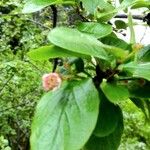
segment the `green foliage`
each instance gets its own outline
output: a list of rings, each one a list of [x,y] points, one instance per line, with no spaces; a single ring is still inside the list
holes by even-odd
[[[19,137],[19,141],[21,146],[25,145],[28,139],[29,130],[31,121],[31,117],[33,113],[33,108],[42,92],[42,88],[36,88],[39,87],[41,83],[40,82],[40,76],[38,75],[42,74],[34,68],[29,62],[23,62],[19,60],[14,60],[16,61],[3,62],[0,66],[1,71],[0,82],[1,87],[0,90],[0,95],[1,99],[0,104],[0,121],[1,119],[0,126],[1,127],[0,134],[2,135],[6,138],[9,134],[9,147],[10,145],[12,149],[19,146],[19,144],[17,145],[16,143],[17,139],[17,135]],[[22,137],[25,132],[26,136]]]
[[[0,117],[1,121],[0,126],[0,148],[3,149],[11,147],[12,150],[19,149],[29,149],[29,144],[30,126],[31,126],[31,133],[30,140],[31,150],[77,150],[81,149],[88,150],[118,150],[124,129],[123,114],[125,114],[125,130],[122,141],[125,143],[125,137],[133,138],[128,132],[133,128],[138,129],[132,124],[140,121],[135,119],[127,123],[128,116],[126,116],[126,106],[131,107],[127,104],[131,101],[137,106],[135,110],[140,109],[144,114],[146,121],[150,120],[149,82],[150,78],[149,46],[143,46],[136,44],[133,19],[131,14],[127,8],[133,9],[141,7],[149,9],[150,3],[146,0],[126,0],[120,1],[120,5],[116,7],[113,2],[104,0],[100,1],[96,0],[82,0],[82,2],[77,0],[30,0],[25,3],[23,11],[25,13],[35,12],[33,14],[25,15],[21,13],[22,5],[21,1],[15,2],[6,2],[4,1],[0,2],[2,10],[0,22],[1,26],[1,38],[0,59],[2,63],[0,65],[1,74],[0,79],[0,94],[1,98],[0,105]],[[53,75],[59,74],[60,80],[62,80],[62,85],[56,89],[48,92],[38,101],[43,93],[41,86],[41,76],[46,72],[48,73],[54,71]],[[144,130],[136,132],[132,142],[138,142],[135,136],[144,138],[145,141],[139,142],[144,146],[132,146],[138,149],[149,147],[149,134]],[[116,28],[111,24],[111,20],[121,9],[128,13],[128,23],[116,22]],[[125,42],[117,37],[118,29],[127,27],[130,29],[130,43]],[[49,86],[54,84],[55,80],[45,81],[43,77],[43,82]],[[123,144],[119,147],[123,149],[129,148]],[[36,110],[33,118],[34,107],[37,102]],[[69,11],[71,11],[70,16],[66,17]],[[31,119],[33,117],[32,127],[31,125]],[[61,23],[58,21],[62,17]],[[143,115],[139,115],[143,120]],[[69,18],[74,20],[70,22]]]
[[[24,149],[28,147],[28,143],[30,131],[31,119],[33,115],[35,106],[39,98],[43,92],[42,88],[40,88],[41,84],[41,76],[43,73],[48,71],[51,66],[46,62],[39,63],[33,62],[29,60],[26,54],[30,48],[35,48],[46,43],[45,36],[48,30],[44,25],[47,21],[46,18],[43,22],[43,15],[46,13],[41,14],[41,19],[37,22],[42,22],[43,26],[35,24],[36,17],[40,14],[25,16],[27,15],[20,14],[23,5],[20,0],[8,1],[10,0],[4,0],[0,2],[0,35],[1,33],[0,42],[0,135],[1,139],[0,145],[0,149],[5,150],[14,150],[19,148]],[[7,141],[7,144],[4,142]],[[50,25],[47,26],[50,27]]]
[[[114,7],[109,3],[104,0],[99,1],[97,0],[92,1],[88,0],[81,0],[83,1],[83,5],[88,12],[90,12],[90,13],[95,15],[95,17],[97,17],[99,21],[105,21],[103,22],[107,21],[113,17],[115,13],[114,11]],[[110,11],[111,9],[111,13]]]
[[[114,82],[115,83],[109,83],[104,80],[103,81],[101,85],[101,88],[104,93],[108,99],[110,101],[114,103],[116,103],[127,100],[129,97],[129,93],[127,87],[123,85],[119,85],[119,82],[118,84]]]
[[[123,69],[121,70],[124,71],[128,73],[131,73],[132,77],[139,78],[143,78],[149,80],[150,80],[150,74],[149,70],[150,66],[150,62],[140,63],[139,64],[134,62],[130,62],[130,63],[119,66]]]
[[[80,149],[86,142],[90,136],[95,126],[98,114],[99,102],[98,93],[93,84],[91,79],[87,80],[81,81],[70,81],[62,86],[59,91],[51,92],[47,93],[40,101],[37,107],[35,117],[33,121],[32,127],[31,142],[31,146],[33,150],[47,149],[48,150],[56,149],[75,150]],[[77,134],[80,133],[80,136]],[[90,123],[89,121],[90,118]]]
[[[46,7],[47,6],[57,4],[74,4],[74,0],[32,0],[28,1],[25,5],[25,6],[23,10],[24,13],[29,13],[38,11]]]
[[[1,150],[11,150],[11,149],[8,145],[8,140],[7,140],[2,136],[0,136],[0,146]]]
[[[32,50],[28,53],[29,57],[30,57],[34,60],[46,60],[51,58],[64,57],[62,58],[69,57],[81,57],[81,54],[75,52],[71,52],[62,48],[52,45],[50,46],[44,46],[37,49]],[[88,56],[82,55],[83,58],[88,58]]]
[[[137,55],[138,61],[143,62],[149,62],[150,60],[150,45],[149,45],[147,46],[146,46],[139,51]]]
[[[36,60],[42,60],[59,57],[62,58],[69,67],[68,69],[64,63],[62,67],[58,67],[58,71],[64,75],[61,70],[62,68],[66,71],[65,75],[71,76],[69,80],[63,84],[61,88],[56,91],[49,92],[42,98],[37,107],[32,126],[32,132],[30,140],[32,150],[49,149],[57,150],[58,148],[62,150],[77,150],[82,148],[88,150],[117,150],[120,144],[121,138],[123,131],[123,118],[122,111],[117,104],[119,104],[130,99],[135,103],[137,107],[141,109],[147,118],[150,118],[146,111],[144,104],[147,104],[147,109],[149,114],[149,103],[146,102],[142,103],[136,103],[136,95],[132,94],[135,92],[133,84],[130,80],[138,79],[143,80],[144,83],[149,81],[150,77],[149,70],[150,66],[149,61],[145,62],[141,62],[142,58],[144,58],[147,52],[140,52],[139,55],[137,51],[139,48],[135,44],[135,36],[132,17],[130,11],[128,14],[128,24],[124,24],[121,22],[117,22],[117,28],[126,28],[128,26],[130,30],[130,42],[129,44],[112,34],[112,27],[107,23],[102,23],[108,21],[122,9],[126,9],[129,7],[147,7],[147,5],[141,3],[141,1],[131,1],[125,0],[116,8],[110,2],[93,0],[95,1],[86,1],[82,0],[82,4],[75,0],[74,7],[77,7],[78,13],[86,22],[81,21],[72,27],[57,27],[49,32],[48,39],[52,45],[43,47],[29,52],[30,57]],[[24,9],[28,8],[34,11],[32,7],[34,5],[39,5],[40,10],[45,7],[45,6],[55,4],[59,2],[63,3],[63,1],[41,1],[37,2],[31,1],[32,5],[28,2]],[[87,78],[86,76],[93,78],[93,81],[81,81],[81,78]],[[89,66],[89,62],[93,65],[94,69],[90,71],[84,66]],[[73,59],[72,64],[65,57],[80,57]],[[98,103],[93,100],[101,101],[98,114]],[[73,71],[73,64],[75,64],[76,71]],[[90,116],[91,110],[96,112]],[[93,83],[96,87],[99,95],[97,93]],[[80,137],[78,141],[74,140],[79,137]],[[144,95],[140,94],[143,99]],[[94,102],[96,106],[94,110]],[[138,81],[134,80],[136,84]],[[91,122],[87,123],[89,119]],[[93,64],[93,58],[95,62]],[[80,63],[82,67],[80,68]],[[143,88],[144,84],[141,87]]]
[[[117,111],[118,119],[119,119],[117,125],[115,129],[112,133],[107,136],[101,137],[92,136],[89,140],[86,146],[85,145],[85,150],[110,150],[114,149],[112,150],[117,150],[120,144],[121,138],[123,131],[123,120],[122,113],[119,107],[117,109],[119,110]]]
[[[75,29],[68,28],[64,27],[59,27],[54,29],[49,33],[48,38],[50,41],[52,43],[58,46],[71,51],[72,52],[77,52],[77,53],[91,56],[91,55],[102,59],[107,60],[108,58],[107,54],[101,46],[100,42],[94,37],[87,34],[81,32]],[[64,35],[68,35],[66,36],[64,38]]]
[[[106,36],[112,33],[112,26],[107,24],[101,23],[87,22],[80,22],[77,26],[78,30],[83,32],[88,33],[95,36],[97,38],[101,38]]]
[[[97,123],[97,125],[94,131],[94,135],[96,135],[98,137],[103,137],[107,136],[113,132],[114,132],[114,131],[117,127],[118,121],[120,116],[117,115],[119,115],[118,110],[118,106],[116,106],[112,103],[109,102],[105,97],[104,95],[101,99],[101,102],[99,110],[99,115]]]
[[[124,21],[120,20],[116,20],[115,23],[116,28],[119,29],[126,29],[127,27],[127,25]]]
[[[139,150],[148,150],[150,148],[150,144],[149,143],[150,138],[149,129],[150,131],[149,123],[145,121],[145,117],[143,113],[138,109],[137,108],[131,101],[127,101],[127,102],[120,104],[123,106],[121,106],[124,111],[123,110],[124,120],[124,132],[122,138],[121,144],[119,148],[119,150],[131,149],[132,150],[136,149]]]
[[[134,81],[130,81],[128,85],[128,88],[130,93],[130,97],[135,98],[149,98],[150,96],[149,89],[150,91],[150,82],[146,81],[146,83],[144,80],[140,80],[138,79]]]

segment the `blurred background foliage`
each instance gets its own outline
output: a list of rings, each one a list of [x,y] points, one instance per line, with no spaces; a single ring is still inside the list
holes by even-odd
[[[145,116],[142,111],[135,106],[131,101],[127,101],[121,104],[121,106],[123,111],[124,119],[124,133],[122,137],[121,146],[120,144],[119,150],[149,150],[150,148],[150,125],[148,121],[146,120]]]
[[[23,5],[23,1],[19,0],[1,0],[0,3],[0,150],[29,150],[29,141],[30,127],[31,121],[37,101],[38,101],[43,93],[41,86],[41,77],[43,73],[50,72],[52,69],[51,63],[47,62],[34,62],[30,60],[26,54],[29,50],[47,44],[47,36],[48,32],[52,27],[52,13],[49,7],[40,12],[32,14],[25,15],[21,13],[21,10]],[[122,138],[122,142],[120,146],[119,150],[150,150],[150,125],[146,122],[144,114],[131,102],[128,101],[121,104],[124,114],[125,130]],[[65,10],[59,7],[58,25],[67,24],[73,24],[73,21],[78,19],[79,16],[73,13],[73,9],[66,7]]]

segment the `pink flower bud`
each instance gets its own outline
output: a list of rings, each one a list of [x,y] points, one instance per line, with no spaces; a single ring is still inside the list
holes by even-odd
[[[43,83],[43,87],[45,91],[55,90],[59,88],[61,84],[62,81],[59,75],[60,74],[54,73],[50,73],[48,74],[44,74],[42,78]]]

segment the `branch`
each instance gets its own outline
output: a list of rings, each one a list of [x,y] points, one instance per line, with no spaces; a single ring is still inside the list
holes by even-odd
[[[142,20],[144,19],[144,16],[142,15],[132,15],[132,17],[133,19]],[[125,14],[119,14],[114,17],[115,18],[124,18],[125,19],[129,17]]]
[[[135,33],[133,25],[133,18],[131,13],[129,10],[128,17],[128,25],[130,32],[130,42],[131,44],[135,44],[136,42]]]
[[[51,5],[51,7],[53,15],[53,27],[54,29],[57,25],[57,9],[55,5]]]
[[[54,29],[57,25],[57,20],[58,14],[56,13],[58,13],[57,9],[55,5],[51,5],[51,7],[53,14],[53,27]],[[54,61],[54,65],[52,71],[53,72],[55,72],[56,69],[58,64],[58,58],[55,58]]]

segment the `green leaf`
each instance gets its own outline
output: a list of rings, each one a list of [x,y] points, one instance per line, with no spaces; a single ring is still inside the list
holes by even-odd
[[[115,9],[112,5],[104,0],[82,0],[83,4],[84,7],[86,11],[87,11],[91,14],[95,15],[95,17],[96,17],[101,21],[107,21],[111,19],[116,13],[116,11],[114,11]]]
[[[126,29],[127,27],[127,25],[124,21],[120,20],[116,20],[115,23],[116,28],[119,29]]]
[[[138,0],[123,0],[121,4],[120,8],[125,9],[129,7],[131,7],[135,5],[137,1]]]
[[[69,51],[59,47],[52,45],[48,46],[44,46],[37,49],[31,50],[32,51],[28,52],[28,56],[32,58],[34,60],[47,60],[51,58],[64,57],[79,57],[88,58],[88,56],[79,54],[74,52]]]
[[[116,128],[118,123],[118,106],[114,105],[113,103],[109,102],[105,96],[104,95],[101,99],[101,101],[100,106],[98,119],[96,127],[94,131],[94,135],[99,136],[97,137],[102,137],[107,136],[113,132]]]
[[[95,16],[96,16],[99,22],[103,21],[101,22],[107,22],[108,21],[117,14],[117,9],[116,9],[109,3],[107,1],[101,0],[100,2],[99,0],[99,5],[96,12],[95,11]]]
[[[148,45],[146,46],[141,49],[140,50],[137,55],[137,57],[138,61],[143,62],[149,62],[150,60],[150,45]]]
[[[88,142],[85,147],[86,150],[118,150],[118,148],[120,144],[121,138],[123,131],[124,127],[123,126],[123,118],[122,113],[120,108],[118,106],[118,110],[119,120],[117,126],[113,133],[112,133],[107,136],[99,138],[101,137],[97,137],[93,135]]]
[[[76,29],[69,28],[65,27],[59,27],[54,29],[49,33],[48,38],[50,41],[52,43],[57,46],[61,47],[70,51],[86,55],[93,56],[106,60],[108,60],[108,56],[106,52],[101,46],[102,44],[94,37],[87,34],[81,32]]]
[[[131,98],[131,101],[139,108],[143,111],[144,111],[145,114],[144,100],[139,99],[135,98]]]
[[[125,9],[128,7],[132,6],[135,2],[137,0],[123,0],[121,3],[121,4],[120,8]]]
[[[127,72],[131,73],[133,77],[139,78],[143,78],[149,80],[150,82],[150,62],[140,63],[138,64],[134,62],[130,62],[130,63],[122,65],[121,64],[119,68],[121,68],[119,69],[125,72]]]
[[[99,0],[82,0],[83,4],[84,8],[85,6],[86,11],[90,12],[91,14],[95,14],[94,13],[96,9],[99,4]]]
[[[107,36],[109,37],[105,37],[101,39],[101,43],[102,42],[104,43],[102,47],[108,52],[110,53],[117,58],[122,60],[126,58],[129,52],[130,51],[125,51],[131,49],[129,45],[124,41],[118,38],[116,38],[112,36]]]
[[[140,110],[141,108],[141,110],[145,116],[146,118],[147,120],[148,118],[147,111],[145,105],[145,101],[141,99],[135,98],[131,98],[131,100]]]
[[[123,40],[116,37],[108,36],[103,38],[102,37],[101,42],[103,42],[105,44],[118,47],[119,48],[126,50],[131,50],[131,46]]]
[[[50,5],[59,4],[74,4],[74,0],[28,0],[25,5],[23,11],[23,13],[32,13],[40,10]]]
[[[150,9],[150,1],[148,0],[138,0],[132,7],[132,9],[138,9],[136,8],[146,7]]]
[[[150,89],[150,82],[146,81],[144,81],[143,79],[141,80],[130,81],[128,84],[128,88],[130,95],[131,98],[150,98],[150,91],[149,93]]]
[[[127,87],[124,86],[116,83],[114,82],[111,83],[106,81],[107,80],[103,80],[103,82],[101,84],[101,88],[105,95],[108,99],[110,101],[114,103],[116,103],[127,100],[129,97],[129,93]]]
[[[69,81],[64,83],[62,87],[58,90],[47,93],[40,101],[36,109],[36,112],[32,124],[32,129],[30,141],[31,141],[31,149],[34,150],[77,150],[83,147],[86,142],[89,138],[95,127],[98,115],[99,105],[99,98],[97,90],[93,84],[92,79],[88,79],[80,81]]]
[[[150,8],[150,1],[148,0],[123,0],[122,4],[121,2],[121,7],[125,9],[126,8],[130,7],[134,9],[137,8],[143,7],[147,7]]]
[[[108,35],[112,32],[112,26],[108,24],[101,23],[87,22],[82,22],[77,25],[78,30],[92,35],[96,37],[96,38],[100,38],[104,37]]]

